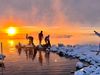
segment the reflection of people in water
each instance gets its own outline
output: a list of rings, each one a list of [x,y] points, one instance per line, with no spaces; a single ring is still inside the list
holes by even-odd
[[[43,60],[42,53],[40,49],[39,51],[36,49],[33,50],[33,49],[29,50],[25,50],[26,55],[27,59],[31,59],[34,60],[37,54],[38,51],[39,55],[39,59],[38,57],[39,61],[39,62],[42,66]]]
[[[26,57],[27,59],[31,59],[33,56],[34,52],[32,51],[35,51],[31,48],[27,49],[27,48],[23,51],[25,51]]]
[[[2,62],[4,61],[0,62],[0,66],[2,75],[3,75],[3,71],[5,68],[5,64]]]
[[[34,53],[32,59],[33,61],[35,58],[37,53],[37,49],[34,49]]]
[[[39,61],[42,66],[43,60],[43,59],[41,51],[39,51]]]
[[[29,58],[31,59],[33,55],[33,49],[29,49],[28,52],[29,50]]]
[[[2,62],[0,62],[0,68],[5,68],[5,64]]]
[[[45,55],[46,63],[49,64],[49,62],[50,52],[45,51]]]
[[[19,56],[21,53],[21,51],[24,50],[26,55],[26,59],[30,59],[34,60],[36,57],[38,51],[38,57],[39,55],[38,59],[41,66],[42,66],[43,62],[43,57],[42,53],[45,52],[45,59],[47,64],[49,64],[49,62],[50,52],[48,51],[42,51],[37,49],[39,48],[31,49],[33,48],[27,49],[28,48],[23,48],[22,50],[18,49]]]
[[[28,50],[26,49],[24,50],[26,55],[26,59],[28,59]]]
[[[21,55],[22,50],[20,41],[19,43],[18,54]]]

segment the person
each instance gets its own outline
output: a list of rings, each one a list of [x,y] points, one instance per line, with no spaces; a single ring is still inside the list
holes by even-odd
[[[49,36],[49,35],[45,37],[45,43],[48,44]]]
[[[26,39],[33,40],[33,37],[28,35],[27,33],[26,35]]]
[[[51,47],[50,39],[50,35],[49,35],[45,37],[45,42],[47,46],[48,48],[48,46]]]
[[[31,45],[35,46],[33,42],[34,38],[32,36],[28,36],[28,34],[26,34],[26,40],[27,38],[29,40],[29,44],[27,45]]]
[[[41,45],[43,37],[43,31],[41,31],[38,35],[39,41],[40,46]]]

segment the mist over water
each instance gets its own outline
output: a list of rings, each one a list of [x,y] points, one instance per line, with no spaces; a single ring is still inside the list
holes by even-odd
[[[81,34],[79,35],[70,35],[72,36],[68,35],[63,35],[59,36],[57,35],[53,36],[52,34],[50,37],[50,39],[52,46],[53,44],[58,45],[56,44],[61,43],[65,45],[71,44],[69,45],[82,44],[98,44],[100,41],[99,42],[100,38],[98,36],[94,35],[91,35],[87,34],[89,35],[85,34]],[[1,43],[2,41],[5,46],[8,44],[9,45],[15,45],[19,43],[19,42],[23,44],[28,44],[28,40],[26,40],[24,36],[22,37],[15,38],[17,37],[11,38],[6,38],[0,39]],[[34,39],[34,44],[37,45],[38,45],[39,41],[38,42],[38,37],[36,36],[34,37],[33,35]],[[43,40],[42,43],[43,44],[46,42]]]

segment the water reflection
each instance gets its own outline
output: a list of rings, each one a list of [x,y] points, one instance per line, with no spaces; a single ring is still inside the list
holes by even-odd
[[[0,61],[0,75],[5,75],[3,74],[5,67],[5,66],[4,62]]]
[[[46,51],[48,52],[45,52],[45,57],[47,64],[49,64],[50,52]]]
[[[43,62],[43,57],[41,51],[39,51],[39,60],[41,66]]]
[[[17,40],[13,40],[13,45],[12,42],[10,46],[10,43],[6,42],[6,39],[3,43],[4,54],[6,55],[6,59],[4,60],[5,62],[6,69],[5,71],[3,67],[0,67],[0,75],[3,75],[4,72],[4,75],[34,75],[32,74],[37,75],[70,75],[69,72],[70,74],[70,70],[74,70],[75,69],[74,67],[77,60],[73,59],[75,60],[71,60],[59,57],[58,55],[54,53],[49,53],[51,52],[36,49],[28,48],[24,48],[18,47],[17,50],[15,48],[14,50],[16,43],[17,45],[24,42],[21,39],[21,41],[19,44],[19,41]],[[23,45],[21,44],[21,45],[22,47]]]
[[[23,50],[26,56],[26,59],[29,60],[31,59],[33,62],[35,59],[37,55],[38,57],[38,61],[42,67],[43,63],[43,61],[46,60],[46,64],[49,64],[50,52],[45,50],[41,50],[40,48],[40,50],[31,48],[17,48],[17,51],[20,56],[23,52]]]
[[[21,55],[22,50],[19,46],[18,50],[18,54]],[[21,46],[20,42],[19,45],[20,46]]]
[[[15,44],[13,40],[8,40],[8,43],[10,47],[14,46]]]

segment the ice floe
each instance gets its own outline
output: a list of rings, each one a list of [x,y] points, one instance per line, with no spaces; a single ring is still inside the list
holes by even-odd
[[[53,52],[55,52],[62,56],[69,56],[77,58],[82,61],[84,61],[90,63],[90,65],[86,67],[83,66],[85,65],[81,62],[77,62],[76,64],[76,68],[77,67],[81,68],[73,74],[76,75],[100,75],[100,54],[96,55],[97,53],[98,51],[99,53],[99,46],[97,45],[87,45],[89,44],[85,45],[73,45],[75,46],[69,45],[65,46],[62,44],[58,44],[58,46],[54,45],[52,46],[50,50]]]

